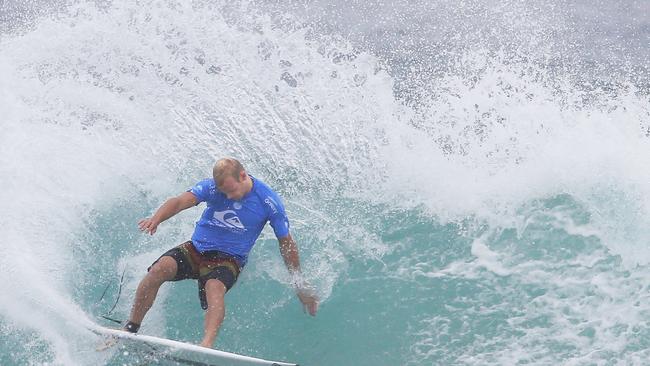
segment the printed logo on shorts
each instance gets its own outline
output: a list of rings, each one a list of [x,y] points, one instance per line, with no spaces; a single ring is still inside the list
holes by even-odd
[[[235,211],[229,210],[223,211],[215,211],[213,215],[213,220],[210,221],[217,226],[226,228],[234,232],[238,232],[247,231],[243,224],[241,222]]]

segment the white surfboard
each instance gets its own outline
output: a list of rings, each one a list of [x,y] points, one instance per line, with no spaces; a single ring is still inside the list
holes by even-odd
[[[128,358],[130,356],[145,359],[153,364],[190,365],[195,366],[298,366],[297,364],[265,360],[207,348],[196,345],[181,342],[147,335],[129,333],[129,332],[97,326],[89,329],[98,335],[115,338],[118,342],[112,347],[118,347],[123,356]]]

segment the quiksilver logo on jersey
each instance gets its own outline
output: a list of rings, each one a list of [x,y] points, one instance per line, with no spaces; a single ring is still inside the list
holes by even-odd
[[[270,197],[267,197],[264,201],[265,203],[269,205],[274,214],[277,214],[278,212],[275,201]]]
[[[224,211],[218,211],[214,212],[213,217],[212,223],[218,226],[230,229],[236,231],[246,231],[246,229],[236,214],[236,212],[231,210],[226,210]]]

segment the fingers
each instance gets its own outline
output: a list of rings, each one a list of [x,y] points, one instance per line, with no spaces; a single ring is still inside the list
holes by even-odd
[[[152,219],[148,218],[140,221],[139,221],[138,225],[140,230],[151,235],[155,233],[157,229],[157,225]]]
[[[305,308],[307,311],[311,316],[315,316],[317,312],[319,304],[317,300],[314,300],[314,301],[308,304],[305,304]]]
[[[298,296],[300,300],[303,305],[303,311],[310,314],[311,316],[315,316],[317,312],[319,304],[318,297],[314,294],[308,294],[303,292],[299,292]]]

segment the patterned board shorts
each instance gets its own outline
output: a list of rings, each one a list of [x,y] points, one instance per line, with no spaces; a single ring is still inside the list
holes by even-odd
[[[207,302],[205,292],[205,284],[210,279],[216,279],[222,282],[228,291],[234,285],[241,270],[240,266],[235,258],[225,253],[218,251],[208,251],[201,253],[197,251],[191,241],[186,242],[169,250],[159,257],[148,269],[148,271],[164,256],[170,256],[177,262],[177,271],[176,275],[172,281],[177,281],[187,279],[198,279],[199,297],[203,310],[207,309]]]

